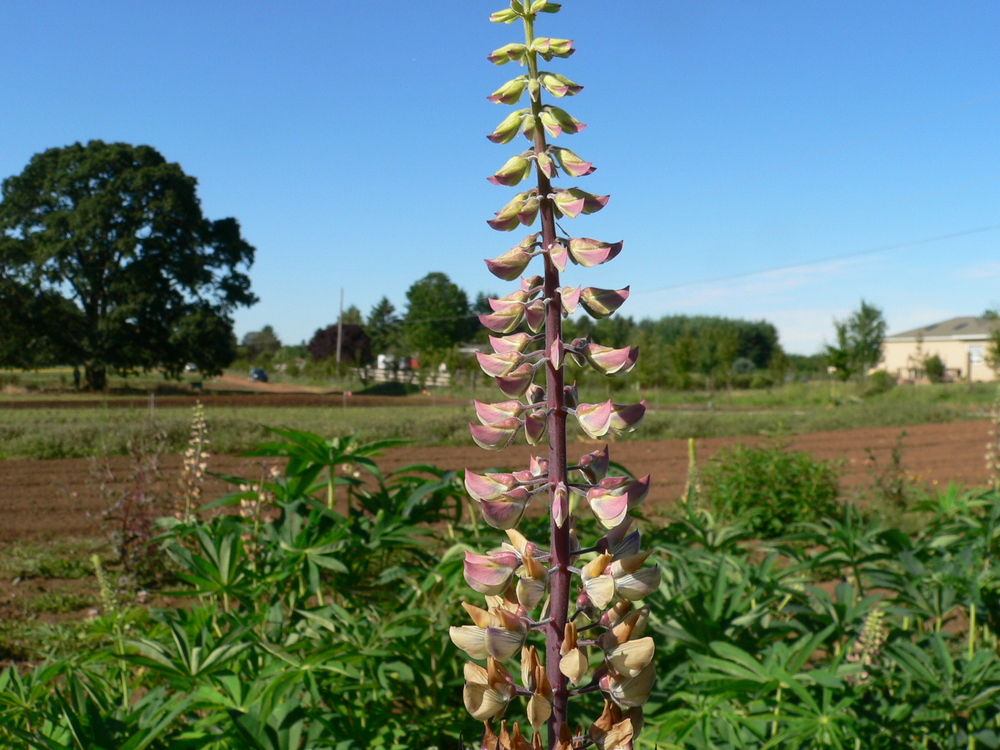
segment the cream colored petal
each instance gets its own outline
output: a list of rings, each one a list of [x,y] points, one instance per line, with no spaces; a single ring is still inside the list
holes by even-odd
[[[525,641],[525,633],[498,628],[488,628],[485,632],[484,644],[487,654],[502,662],[506,661],[519,652]]]
[[[463,670],[465,682],[485,685],[489,685],[487,670],[481,666],[471,662],[466,662]]]
[[[615,725],[607,732],[595,739],[595,744],[599,750],[630,750],[632,747],[632,742],[634,734],[632,724],[630,719],[625,719]]]
[[[602,610],[608,606],[615,596],[615,580],[609,575],[603,575],[595,578],[591,578],[584,581],[584,587],[589,598],[597,608]]]
[[[612,560],[612,555],[606,553],[599,556],[585,565],[582,570],[582,578],[585,580],[598,577],[604,574],[605,569]]]
[[[648,699],[654,683],[656,675],[655,665],[650,664],[636,676],[619,678],[609,675],[602,682],[602,687],[607,684],[606,691],[619,706],[628,707],[643,705]]]
[[[626,574],[633,573],[640,568],[652,552],[647,551],[622,557],[614,561],[611,565],[611,574],[617,578]]]
[[[449,630],[450,638],[456,646],[474,659],[485,659],[489,655],[485,641],[486,630],[475,626],[466,626],[456,627],[452,626]]]
[[[529,612],[535,609],[545,596],[547,589],[547,583],[543,580],[537,580],[530,578],[524,578],[518,580],[516,588],[516,595],[520,604]]]
[[[607,654],[607,661],[618,673],[626,677],[635,677],[650,663],[655,651],[655,646],[652,637],[647,637],[636,640],[631,640],[616,647]]]
[[[661,579],[661,570],[657,567],[639,569],[633,574],[625,575],[615,580],[616,587],[620,596],[631,601],[643,599],[658,589]]]
[[[474,719],[481,721],[487,721],[503,715],[509,699],[505,693],[485,685],[474,683],[467,683],[464,688],[463,695],[465,706]]]
[[[527,708],[527,718],[532,727],[537,730],[541,726],[547,722],[552,713],[552,707],[550,701],[541,695],[535,694],[529,700]]]
[[[589,671],[589,660],[585,651],[581,648],[576,648],[561,657],[560,662],[560,671],[564,675],[575,685],[579,684]]]

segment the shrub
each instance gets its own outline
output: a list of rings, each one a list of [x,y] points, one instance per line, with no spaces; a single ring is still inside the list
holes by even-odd
[[[929,380],[933,383],[938,383],[943,381],[946,371],[945,364],[937,354],[927,358],[924,362],[924,369]]]
[[[863,395],[872,396],[887,392],[897,386],[897,381],[895,377],[889,373],[883,370],[878,370],[871,374],[868,380],[868,384]]]
[[[834,462],[815,459],[806,452],[788,450],[787,446],[779,443],[760,447],[749,447],[742,444],[722,450],[708,462],[703,473],[703,487],[704,495],[716,513],[737,521],[753,532],[769,536],[780,535],[791,524],[840,514],[838,504],[840,465]]]

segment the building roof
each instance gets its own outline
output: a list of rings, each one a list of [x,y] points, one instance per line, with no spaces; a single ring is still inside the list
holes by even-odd
[[[926,341],[961,340],[985,340],[996,327],[1000,326],[1000,321],[988,318],[969,316],[953,318],[945,321],[891,335],[885,338],[885,342],[907,342],[914,341],[919,337]]]

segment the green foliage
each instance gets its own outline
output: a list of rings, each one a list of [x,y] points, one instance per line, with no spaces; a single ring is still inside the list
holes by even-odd
[[[235,307],[256,302],[245,269],[253,263],[254,249],[242,237],[236,219],[208,220],[202,214],[195,188],[197,182],[151,147],[96,141],[36,153],[22,173],[4,180],[0,208],[0,283],[3,287],[0,322],[17,317],[17,326],[1,326],[0,356],[31,346],[49,361],[85,365],[88,386],[102,391],[108,370],[119,373],[159,370],[176,377],[189,360],[204,374],[217,374],[234,359],[231,313]],[[7,364],[40,364],[16,358]]]
[[[834,462],[813,459],[807,452],[791,451],[779,443],[761,447],[749,447],[742,444],[722,450],[712,458],[704,468],[702,478],[704,494],[713,510],[725,518],[737,520],[751,532],[771,536],[784,532],[789,525],[805,521],[812,521],[838,513],[839,467]]]
[[[866,396],[878,395],[893,389],[897,386],[897,381],[895,377],[884,370],[879,370],[872,373],[870,377],[866,388],[864,392]]]
[[[185,523],[169,518],[160,541],[172,558],[181,584],[175,595],[193,599],[188,607],[145,610],[118,605],[110,591],[101,616],[85,625],[78,642],[91,645],[27,671],[11,668],[0,674],[0,745],[19,748],[263,748],[335,750],[458,748],[458,733],[472,734],[460,699],[461,663],[443,629],[457,608],[464,586],[458,540],[430,530],[460,519],[463,507],[461,486],[452,473],[416,465],[384,477],[370,458],[382,446],[345,439],[327,441],[303,432],[277,431],[285,440],[260,447],[259,454],[288,456],[287,471],[247,491],[250,481],[233,478],[242,488],[210,504],[240,506],[241,514]],[[363,484],[352,474],[336,478],[348,491],[348,514],[327,507],[325,472],[348,461],[367,470],[375,483]]]
[[[372,308],[365,323],[365,330],[369,337],[372,355],[385,354],[399,354],[401,342],[401,322],[394,307],[387,297],[383,296]]]
[[[869,370],[878,364],[882,356],[881,351],[887,325],[880,309],[862,299],[859,309],[844,321],[834,321],[838,344],[826,346],[826,356],[828,364],[836,369],[838,377],[844,381],[854,374],[859,374],[865,379]]]
[[[923,366],[925,372],[929,380],[933,383],[939,383],[943,381],[946,373],[946,367],[939,355],[935,354],[924,359]]]
[[[443,631],[466,592],[461,558],[477,531],[456,521],[465,500],[454,475],[414,466],[366,484],[348,482],[350,511],[344,514],[325,507],[329,440],[291,432],[283,450],[298,457],[292,470],[215,502],[242,508],[242,514],[171,526],[161,539],[175,561],[189,606],[149,610],[119,605],[69,632],[45,662],[0,671],[0,746],[15,748],[112,747],[331,750],[457,748],[459,731],[468,739],[479,732],[461,707],[461,661]],[[997,748],[1000,713],[1000,494],[951,487],[919,503],[922,522],[912,537],[864,517],[850,506],[815,522],[799,524],[786,536],[757,541],[745,516],[731,522],[693,506],[662,528],[646,528],[644,540],[664,574],[659,594],[651,597],[650,633],[657,639],[657,684],[647,705],[642,747],[709,748],[946,748]],[[0,625],[0,658],[38,659],[24,626]],[[5,573],[52,567],[52,554],[23,545],[5,551]],[[539,534],[547,520],[528,518],[522,530]],[[593,520],[584,516],[580,533],[593,534]],[[341,441],[363,453],[373,447]]]
[[[690,508],[684,517],[651,535],[668,572],[659,597],[651,598],[653,631],[673,646],[658,662],[658,685],[647,708],[645,743],[691,750],[714,748],[941,748],[998,747],[1000,676],[995,598],[998,587],[996,554],[1000,533],[1000,496],[980,491],[938,513],[912,539],[875,521],[866,522],[849,506],[840,517],[800,526],[797,532],[748,555],[745,530]]]
[[[702,373],[703,378],[712,378],[716,381],[729,382],[734,374],[731,367],[737,360],[747,360],[757,369],[767,369],[773,360],[780,365],[784,355],[778,342],[778,334],[773,325],[765,321],[749,321],[712,316],[692,316],[674,315],[654,320],[645,318],[637,322],[631,318],[615,316],[594,322],[584,317],[566,322],[564,326],[568,336],[579,337],[590,335],[595,342],[612,347],[639,346],[643,354],[630,377],[642,387],[670,387],[685,389],[693,385],[692,373]]]
[[[408,344],[426,357],[441,359],[445,351],[469,337],[478,326],[474,326],[475,320],[471,313],[467,295],[443,273],[433,272],[413,284],[406,293],[408,305],[404,321],[404,331]]]
[[[282,347],[282,343],[271,325],[266,325],[259,331],[252,331],[244,335],[241,346],[245,351],[245,356],[251,363],[262,355],[267,354],[274,356]]]

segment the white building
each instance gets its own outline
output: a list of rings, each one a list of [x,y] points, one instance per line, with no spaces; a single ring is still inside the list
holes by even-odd
[[[924,378],[923,363],[927,357],[937,355],[946,366],[946,380],[966,379],[971,371],[972,382],[988,382],[996,379],[997,375],[985,362],[984,357],[991,332],[1000,325],[1000,321],[978,317],[958,317],[952,319],[888,336],[884,340],[882,352],[883,357],[878,367],[894,375],[900,380],[916,381]]]

